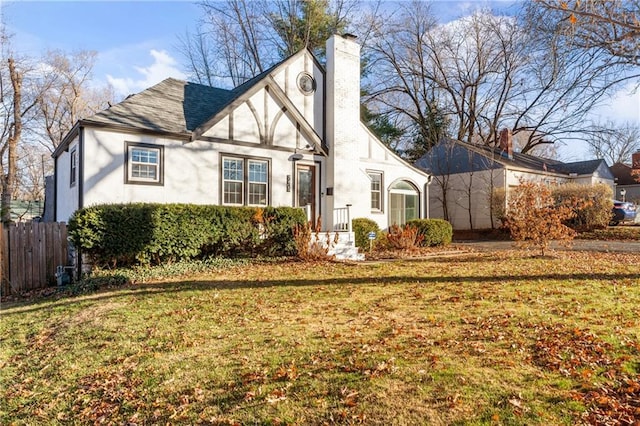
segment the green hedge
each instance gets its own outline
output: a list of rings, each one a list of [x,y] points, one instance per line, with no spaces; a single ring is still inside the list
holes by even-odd
[[[78,210],[69,220],[69,235],[74,245],[100,265],[154,264],[212,256],[234,257],[260,254],[265,255],[292,255],[296,253],[293,230],[296,224],[304,224],[306,220],[304,212],[300,209],[281,207],[254,208],[183,204],[153,204],[135,203],[131,204],[120,204],[98,205]]]
[[[407,222],[408,225],[417,229],[419,234],[423,236],[421,246],[442,246],[450,244],[452,240],[453,232],[451,224],[443,219],[415,219]]]
[[[377,237],[380,230],[378,224],[374,221],[370,219],[366,218],[356,218],[352,220],[352,228],[355,235],[355,243],[357,247],[365,248],[369,248],[370,243],[369,241],[368,234],[371,232],[375,232]]]

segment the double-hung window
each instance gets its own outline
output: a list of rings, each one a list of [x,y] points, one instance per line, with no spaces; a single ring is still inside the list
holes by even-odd
[[[127,143],[127,155],[126,159],[127,167],[126,183],[151,184],[162,184],[162,161],[163,147],[154,145],[145,144]]]
[[[225,204],[244,205],[244,160],[231,158],[223,158],[223,203]]]
[[[248,204],[251,205],[267,206],[268,174],[268,162],[261,160],[248,160],[249,172],[248,180],[249,184],[249,195]]]
[[[241,158],[237,157],[222,157],[222,198],[223,204],[230,205],[239,205],[266,206],[269,202],[268,198],[269,188],[269,162],[266,160]]]
[[[378,172],[368,172],[371,184],[370,192],[371,190],[371,211],[378,212],[382,211],[382,173]]]

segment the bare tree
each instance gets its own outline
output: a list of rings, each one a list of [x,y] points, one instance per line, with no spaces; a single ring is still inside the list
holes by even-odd
[[[51,170],[50,154],[78,119],[85,117],[103,108],[112,97],[110,89],[90,89],[89,84],[96,53],[83,51],[68,55],[61,52],[49,52],[40,62],[24,58],[18,59],[11,49],[10,38],[1,27],[2,44],[0,68],[0,184],[2,191],[1,205],[3,222],[10,221],[10,206],[12,199],[19,197],[30,199],[41,198],[44,185],[44,174]]]
[[[195,33],[188,33],[179,40],[179,47],[186,61],[186,69],[191,76],[202,84],[236,86],[262,72],[280,60],[306,47],[310,49],[320,57],[324,56],[324,43],[329,36],[346,28],[349,23],[350,16],[358,4],[357,0],[235,0],[216,1],[206,0],[200,3],[204,14],[201,24]]]
[[[527,134],[521,150],[527,153],[537,146],[553,143],[559,139],[570,139],[583,130],[585,117],[607,92],[625,78],[618,76],[619,66],[602,53],[571,49],[562,37],[526,30],[519,20],[482,11],[445,25],[438,25],[427,4],[418,1],[404,4],[396,16],[380,26],[374,46],[376,62],[372,68],[377,84],[372,91],[372,98],[391,114],[400,115],[426,132],[427,114],[433,101],[444,110],[450,124],[449,131],[452,136],[465,142],[492,145],[497,144],[497,129],[508,127],[515,134]]]
[[[53,173],[53,167],[48,150],[44,150],[40,144],[34,144],[24,143],[18,146],[17,173],[17,184],[13,195],[14,199],[30,201],[44,200],[45,177]]]
[[[182,54],[186,61],[185,66],[191,77],[196,83],[212,86],[218,85],[218,79],[220,75],[217,69],[216,62],[215,52],[213,44],[201,26],[194,33],[187,31],[184,36],[178,36],[178,48]]]
[[[25,87],[25,76],[29,73],[28,69],[19,65],[13,57],[2,55],[3,59],[0,65],[0,115],[4,125],[1,135],[0,144],[0,185],[2,192],[0,207],[2,214],[2,222],[6,223],[11,220],[10,211],[11,200],[15,197],[18,183],[17,173],[18,159],[18,148],[21,142],[24,124],[29,121],[38,101],[41,92],[33,90],[36,88],[29,84]]]
[[[616,163],[630,163],[632,154],[640,148],[640,126],[629,123],[622,125],[618,125],[612,121],[607,122],[594,125],[586,140],[589,146],[590,153],[596,158],[602,158],[606,160],[608,164],[612,165]]]
[[[558,27],[571,41],[574,46],[589,50],[594,49],[601,49],[621,61],[631,65],[640,66],[640,0],[577,0],[560,2],[555,0],[534,0],[529,7],[541,10],[548,22],[555,23]]]
[[[52,152],[78,120],[96,113],[106,108],[115,97],[112,88],[108,86],[103,88],[92,88],[90,84],[97,53],[93,51],[86,51],[82,50],[70,54],[60,51],[49,51],[45,56],[44,60],[45,72],[53,76],[48,79],[53,83],[40,95],[38,104],[39,116],[43,124],[34,129],[40,137],[40,143]]]

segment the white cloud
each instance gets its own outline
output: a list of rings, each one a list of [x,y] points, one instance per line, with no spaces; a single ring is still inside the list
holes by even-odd
[[[147,66],[141,66],[133,65],[132,68],[139,74],[135,77],[115,77],[107,73],[107,82],[112,85],[117,93],[125,96],[129,94],[136,93],[156,84],[169,77],[181,79],[185,79],[186,75],[178,68],[178,63],[169,53],[164,50],[151,49],[149,53],[153,59],[153,63]]]

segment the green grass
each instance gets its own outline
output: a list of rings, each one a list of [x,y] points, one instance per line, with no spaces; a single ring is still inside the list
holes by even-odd
[[[76,297],[42,299],[3,306],[0,315],[0,424],[84,424],[98,422],[114,424],[354,424],[573,424],[594,419],[609,407],[632,410],[626,398],[637,398],[640,348],[640,263],[637,255],[600,253],[560,252],[557,257],[535,258],[513,251],[421,260],[358,264],[278,262],[233,265],[210,272],[194,272],[179,281],[169,279],[101,291]]]

